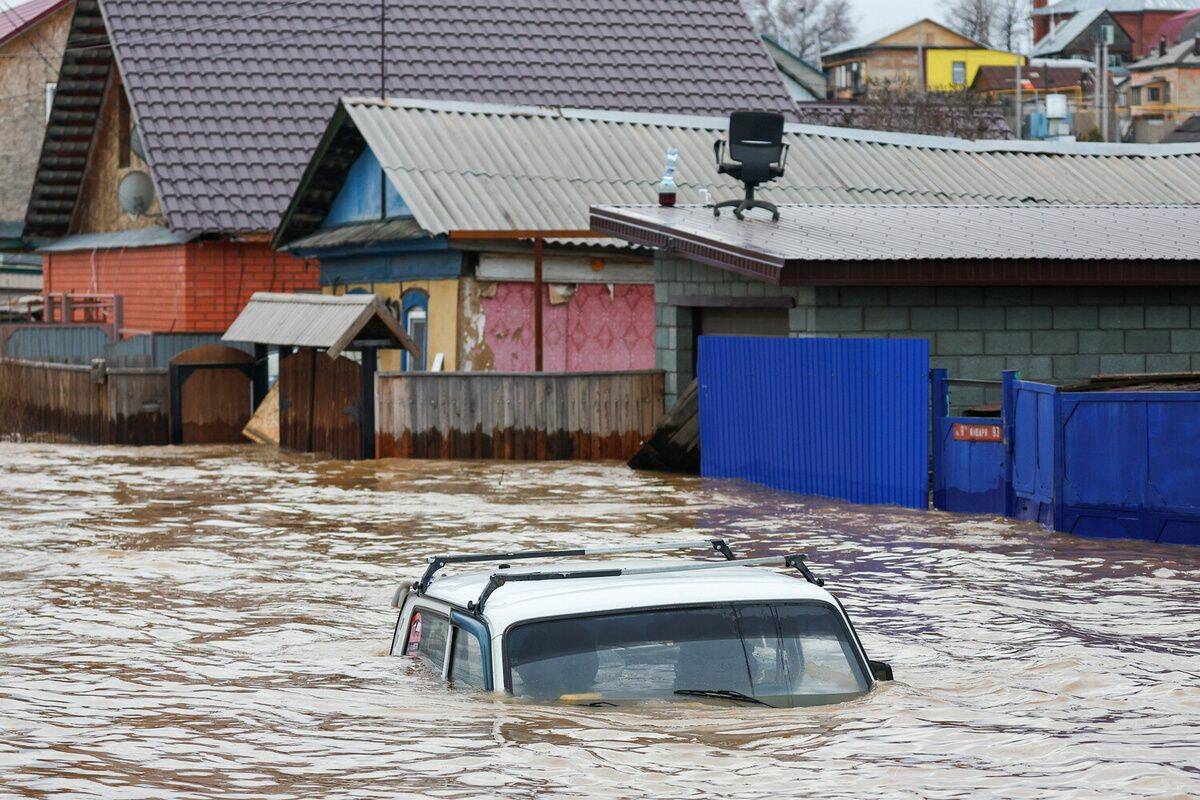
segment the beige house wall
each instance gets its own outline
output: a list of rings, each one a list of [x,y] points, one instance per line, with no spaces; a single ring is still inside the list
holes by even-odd
[[[0,46],[0,221],[23,221],[33,182],[46,125],[46,85],[56,83],[73,11],[71,4],[42,20],[24,32]]]

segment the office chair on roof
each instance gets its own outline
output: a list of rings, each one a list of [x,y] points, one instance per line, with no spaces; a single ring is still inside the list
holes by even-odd
[[[758,184],[778,178],[784,174],[788,145],[783,142],[784,116],[776,112],[737,111],[731,114],[728,134],[730,163],[723,161],[724,141],[720,139],[713,144],[719,174],[727,174],[743,183],[745,187],[744,199],[719,202],[713,206],[714,216],[719,216],[721,207],[733,207],[736,218],[743,219],[745,211],[755,207],[771,211],[774,222],[779,220],[779,209],[772,203],[755,199],[754,190]]]

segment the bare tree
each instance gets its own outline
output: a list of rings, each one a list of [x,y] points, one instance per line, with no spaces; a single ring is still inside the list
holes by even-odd
[[[1003,0],[943,0],[943,6],[951,27],[968,37],[985,44],[991,44],[993,25],[998,5]]]
[[[870,129],[974,139],[1011,138],[1011,132],[1002,109],[983,93],[964,90],[945,92],[923,92],[911,82],[884,79],[871,81],[864,96],[854,109],[846,111],[854,116],[843,124]]]
[[[757,31],[774,39],[801,57],[813,61],[819,61],[822,52],[852,39],[857,29],[849,0],[742,0],[743,7]]]
[[[1029,25],[1031,16],[1031,9],[1028,0],[997,0],[997,6],[993,18],[993,33],[992,44],[1012,52],[1020,52],[1025,50],[1028,44]]]

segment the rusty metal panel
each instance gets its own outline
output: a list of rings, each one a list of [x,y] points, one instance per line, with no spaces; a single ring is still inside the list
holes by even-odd
[[[252,369],[255,357],[239,349],[217,344],[209,344],[189,349],[174,356],[169,364],[172,384],[172,441],[178,444],[239,443],[245,440],[241,432],[252,416]]]
[[[654,430],[663,414],[663,373],[658,371],[555,373],[392,373],[377,376],[377,452],[380,457],[522,460],[627,460]]]
[[[332,359],[312,348],[301,348],[296,352],[281,358],[279,382],[280,396],[280,443],[282,447],[303,452],[326,453],[338,459],[358,459],[363,457],[361,415],[362,367],[344,356]]]
[[[0,357],[30,361],[64,363],[87,364],[94,358],[103,358],[110,339],[102,327],[97,326],[75,325],[12,324],[0,326]]]

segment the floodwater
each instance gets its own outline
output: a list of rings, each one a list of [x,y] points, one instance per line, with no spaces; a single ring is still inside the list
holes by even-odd
[[[616,464],[338,463],[247,448],[123,449],[0,443],[0,796],[128,798],[657,797],[1200,797],[1200,549],[1077,539],[999,520],[838,505],[737,484],[635,474]],[[415,575],[425,556],[438,551],[626,542],[698,535],[727,535],[745,555],[801,548],[847,605],[872,656],[892,662],[898,679],[863,699],[836,707],[788,710],[706,704],[624,709],[540,706],[445,690],[406,660],[385,656],[395,617],[387,604],[397,579]]]

